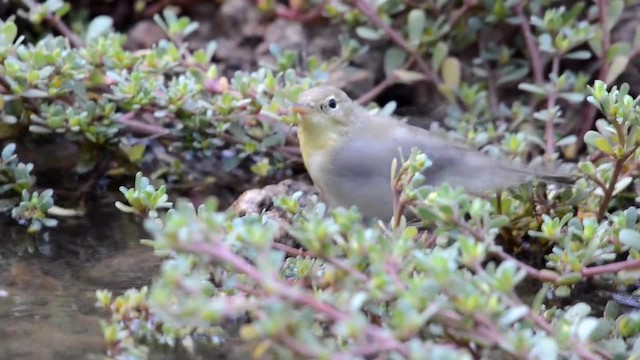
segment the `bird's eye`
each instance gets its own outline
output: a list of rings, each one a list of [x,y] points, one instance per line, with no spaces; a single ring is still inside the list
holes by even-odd
[[[328,101],[328,105],[331,109],[335,109],[337,107],[337,103],[335,99],[333,98],[332,98]]]

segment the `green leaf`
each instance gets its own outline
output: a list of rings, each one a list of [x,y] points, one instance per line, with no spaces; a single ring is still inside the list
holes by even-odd
[[[135,213],[135,209],[133,207],[126,205],[123,203],[119,201],[116,201],[114,205],[121,211],[127,213]]]
[[[414,71],[399,69],[393,72],[393,73],[399,81],[406,84],[410,84],[415,82],[424,80],[426,78],[423,73]]]
[[[601,41],[602,37],[602,29],[598,27],[595,28],[594,36],[593,36],[588,40],[588,44],[591,49],[598,57],[602,57],[603,50]]]
[[[382,36],[382,32],[369,27],[364,26],[360,26],[355,29],[357,35],[366,40],[373,40],[371,41],[379,40]]]
[[[518,89],[524,91],[535,94],[543,95],[547,94],[546,93],[545,89],[541,86],[529,83],[521,83],[519,84],[518,85]]]
[[[591,335],[598,325],[598,320],[593,317],[588,317],[579,322],[577,330],[577,334],[578,338],[584,341],[589,339]]]
[[[611,31],[616,24],[619,20],[624,8],[624,0],[609,0],[607,8],[607,27],[608,27],[607,31]]]
[[[396,70],[402,67],[405,62],[407,58],[407,53],[403,50],[397,47],[391,47],[387,49],[384,55],[384,66],[385,74],[388,76]]]
[[[440,93],[447,98],[448,101],[453,102],[455,101],[455,95],[452,89],[445,84],[444,83],[440,84],[439,84],[437,88]]]
[[[499,77],[500,78],[496,81],[497,85],[501,85],[507,83],[515,82],[520,80],[524,78],[529,72],[529,68],[528,66],[524,66],[522,67],[513,69],[513,70]]]
[[[586,96],[582,93],[576,92],[571,92],[567,93],[561,93],[560,92],[559,97],[564,99],[572,103],[579,103],[583,101],[585,97]]]
[[[461,80],[461,69],[460,62],[457,58],[453,57],[449,57],[444,60],[442,67],[442,74],[444,83],[451,89],[454,90],[458,88],[460,84]]]
[[[128,156],[130,161],[135,163],[141,159],[144,153],[146,148],[146,144],[139,144],[131,147],[128,151]]]
[[[207,44],[206,50],[205,52],[207,57],[207,61],[210,61],[213,56],[214,56],[216,51],[218,47],[218,44],[214,39]]]
[[[553,339],[548,337],[544,337],[539,340],[535,341],[534,345],[531,349],[528,354],[528,358],[537,360],[556,359],[558,358],[558,353],[559,351],[557,342]]]
[[[571,285],[580,282],[583,278],[582,279],[582,274],[579,272],[571,272],[561,276],[556,282],[557,285]]]
[[[618,42],[616,43],[611,45],[606,54],[606,60],[607,62],[611,62],[615,57],[628,55],[630,53],[631,49],[631,45],[627,42]]]
[[[1,153],[1,157],[3,161],[5,161],[9,160],[12,155],[14,154],[16,147],[15,143],[8,143],[3,149]]]
[[[86,41],[89,41],[97,38],[107,33],[112,32],[113,20],[110,16],[101,15],[94,18],[89,24],[87,28],[86,37],[85,35]]]
[[[271,168],[270,163],[269,165],[269,160],[265,158],[258,162],[250,166],[251,171],[256,174],[262,176],[266,176]]]
[[[630,176],[625,176],[623,177],[619,178],[614,187],[613,195],[617,195],[618,194],[622,191],[629,186],[634,179]]]
[[[564,14],[563,19],[564,24],[570,24],[576,21],[582,12],[585,6],[585,2],[577,2]]]
[[[623,244],[628,246],[636,250],[640,250],[640,232],[632,229],[621,229],[619,235],[619,241]]]
[[[426,25],[427,19],[424,10],[420,9],[414,9],[409,12],[407,20],[407,27],[408,39],[411,44],[416,47],[420,44]]]
[[[509,327],[524,317],[528,314],[530,310],[527,305],[521,305],[510,308],[503,313],[498,320],[498,325],[504,328]]]
[[[584,136],[584,140],[586,144],[593,146],[607,154],[612,154],[613,150],[611,145],[607,139],[598,132],[590,130]]]
[[[603,137],[602,137],[595,139],[594,143],[595,147],[604,153],[609,155],[613,154],[613,149],[611,145],[608,140]]]
[[[223,161],[223,169],[226,171],[230,171],[236,168],[240,163],[242,159],[238,156],[230,156],[232,157],[225,158]]]
[[[49,128],[44,126],[33,124],[29,126],[29,131],[35,134],[48,134],[52,133],[52,130]]]
[[[15,41],[17,34],[17,27],[15,23],[13,22],[5,22],[7,23],[3,24],[2,29],[0,29],[0,31],[5,38],[9,43],[13,43]]]
[[[261,143],[261,146],[265,148],[282,145],[285,143],[286,138],[284,133],[282,132],[277,132],[265,138]]]
[[[447,43],[443,42],[438,42],[434,48],[432,57],[431,62],[432,67],[433,71],[439,71],[441,65],[443,60],[445,59],[448,54],[449,49]]]
[[[49,93],[45,91],[39,89],[35,89],[31,88],[33,89],[27,89],[23,91],[21,95],[28,98],[45,98],[49,97]]]
[[[607,76],[605,80],[607,83],[611,83],[615,81],[626,69],[629,62],[629,56],[616,56],[611,62]]]
[[[568,59],[581,60],[587,60],[591,58],[592,57],[592,53],[590,51],[586,50],[578,50],[566,54],[565,53],[564,58]]]
[[[571,145],[575,144],[577,140],[577,136],[575,135],[569,135],[558,141],[556,145],[560,147],[565,146]]]

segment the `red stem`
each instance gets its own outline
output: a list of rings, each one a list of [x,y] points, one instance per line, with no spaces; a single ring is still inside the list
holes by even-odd
[[[308,307],[331,318],[334,322],[345,321],[349,319],[351,315],[335,308],[331,305],[320,301],[314,297],[292,286],[266,274],[261,272],[246,260],[236,254],[225,245],[214,240],[209,242],[196,242],[183,246],[182,249],[190,252],[208,256],[212,259],[223,263],[231,267],[236,271],[243,274],[256,283],[270,292],[292,303],[299,305]],[[369,325],[364,331],[368,335],[380,342],[387,342],[394,345],[393,350],[397,351],[405,356],[409,356],[409,350],[406,345],[394,338],[392,334],[381,328],[375,325]]]
[[[605,265],[595,266],[581,269],[581,274],[586,277],[591,277],[602,274],[620,272],[618,271],[640,268],[640,259],[636,259],[632,260],[629,260],[606,264]]]
[[[370,4],[368,0],[355,0],[354,2],[356,7],[376,26],[384,30],[388,37],[397,45],[410,54],[426,77],[429,80],[438,85],[442,82],[437,73],[434,72],[418,53],[403,37],[381,18],[377,14],[374,7]]]
[[[541,84],[544,82],[543,69],[543,65],[540,52],[536,45],[534,36],[531,31],[530,24],[528,19],[524,12],[526,0],[520,2],[515,8],[517,14],[520,20],[520,27],[524,37],[526,46],[532,69],[534,80],[536,84]]]
[[[551,158],[555,149],[555,138],[554,129],[555,115],[546,120],[545,126],[545,138],[546,142],[545,155],[550,158]],[[550,113],[551,109],[555,106],[558,95],[557,89],[554,88],[549,95],[547,101],[547,109]],[[552,61],[552,76],[557,77],[559,74],[559,68],[560,60],[559,56],[555,55]]]

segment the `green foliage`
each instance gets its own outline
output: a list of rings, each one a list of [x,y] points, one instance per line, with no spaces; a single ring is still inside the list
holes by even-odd
[[[225,173],[239,168],[260,177],[288,174],[290,162],[300,162],[300,154],[280,151],[295,139],[288,125],[295,121],[288,109],[299,93],[326,76],[327,69],[353,57],[353,43],[345,44],[344,53],[338,58],[324,62],[313,56],[302,62],[296,54],[288,50],[283,52],[275,66],[261,68],[253,72],[237,72],[230,78],[219,74],[217,64],[212,61],[217,46],[214,40],[204,49],[191,52],[185,39],[199,27],[197,23],[166,10],[154,19],[170,38],[145,51],[130,51],[125,49],[126,36],[112,31],[113,20],[104,16],[95,18],[86,27],[83,39],[47,35],[33,43],[25,43],[12,17],[0,22],[0,85],[3,90],[0,102],[0,138],[11,141],[26,134],[26,139],[62,139],[78,145],[80,161],[68,176],[91,174],[99,177],[104,170],[102,162],[108,161],[120,169],[113,174],[135,174],[145,162],[154,164],[156,174],[172,174],[172,181],[178,182],[189,177],[184,172],[195,159],[208,158],[222,162],[221,172]],[[20,197],[24,189],[31,191],[35,181],[31,173],[34,165],[18,163],[11,146],[4,149],[0,172],[0,194],[13,189]],[[69,10],[69,5],[61,1],[48,1],[40,5],[26,0],[18,14],[37,25],[55,22]],[[136,185],[137,190],[127,195],[131,208],[120,204],[120,208],[146,215],[167,200],[154,198]],[[161,146],[166,156],[160,156],[147,145],[149,138],[163,138],[153,146]],[[13,217],[23,218],[25,210],[22,206]],[[84,193],[73,201],[86,198]]]
[[[110,173],[136,174],[134,187],[120,186],[125,202],[115,202],[118,209],[142,217],[155,251],[167,257],[152,285],[117,296],[98,290],[98,305],[108,312],[109,320],[101,324],[110,358],[147,358],[147,344],[184,345],[232,336],[226,329],[235,320],[242,340],[256,343],[254,356],[270,353],[279,358],[423,358],[426,352],[433,358],[617,358],[633,356],[639,347],[640,314],[609,301],[601,315],[597,305],[574,299],[587,282],[632,293],[640,275],[640,227],[638,223],[637,194],[629,188],[638,186],[639,100],[632,98],[630,85],[612,85],[639,52],[639,41],[611,43],[612,33],[627,5],[626,1],[577,1],[571,8],[550,1],[374,1],[289,2],[295,15],[319,5],[321,19],[340,29],[341,54],[333,59],[305,58],[274,43],[269,49],[276,61],[249,72],[222,74],[214,60],[217,42],[192,52],[186,41],[199,25],[168,10],[153,18],[168,36],[150,49],[127,51],[125,35],[111,32],[113,21],[104,15],[90,21],[81,38],[48,36],[26,44],[12,18],[0,23],[1,138],[11,141],[27,133],[30,138],[63,138],[80,146],[82,160],[69,176],[100,172],[101,153],[119,168]],[[288,125],[296,123],[288,108],[300,92],[328,78],[331,72],[372,51],[366,42],[390,40],[382,53],[383,87],[399,84],[420,86],[429,81],[445,102],[444,130],[433,124],[432,131],[466,142],[483,151],[525,162],[556,164],[563,157],[577,160],[582,178],[566,188],[529,184],[483,199],[453,187],[425,187],[420,171],[432,165],[427,155],[414,151],[393,175],[396,215],[391,223],[363,224],[358,209],[331,209],[313,199],[302,202],[303,193],[274,198],[275,210],[242,216],[220,210],[214,199],[197,208],[187,200],[170,201],[162,176],[179,179],[193,155],[221,159],[221,171],[242,170],[264,178],[289,168],[299,157],[287,150],[297,145]],[[18,162],[14,145],[5,146],[0,158],[0,194],[21,197],[10,214],[32,232],[57,224],[47,216],[53,205],[52,190],[36,191],[32,165]],[[60,0],[41,2],[24,1],[20,15],[37,25],[57,22],[71,7]],[[280,3],[262,0],[256,5],[270,15],[282,14]],[[144,177],[139,167],[150,158],[154,163],[153,176]],[[417,215],[417,225],[400,216],[408,208]],[[543,284],[529,294],[520,290],[537,282]],[[600,77],[589,87],[593,67]],[[587,154],[578,154],[584,140]],[[291,239],[299,249],[282,243]],[[392,104],[379,111],[391,113]]]
[[[277,124],[281,121],[291,122],[288,107],[300,92],[314,84],[315,79],[293,69],[299,65],[296,54],[285,52],[275,69],[262,68],[252,73],[237,72],[231,79],[219,75],[216,64],[211,62],[217,43],[211,42],[207,48],[191,53],[182,43],[199,25],[184,17],[177,18],[171,11],[165,11],[162,17],[155,17],[172,41],[160,41],[152,50],[133,53],[123,48],[125,37],[117,33],[106,33],[109,23],[104,18],[96,19],[89,27],[87,36],[92,40],[83,48],[72,48],[64,38],[47,36],[33,44],[22,44],[12,20],[1,23],[3,40],[0,44],[0,60],[3,64],[0,82],[10,93],[3,95],[4,108],[2,115],[7,138],[27,127],[34,134],[61,134],[78,143],[90,154],[92,150],[108,151],[118,154],[118,146],[131,131],[154,136],[166,136],[171,140],[167,147],[181,156],[182,152],[196,151],[209,156],[215,151],[230,149],[233,155],[226,160],[226,170],[231,170],[246,160],[247,165],[268,164],[267,168],[257,172],[263,176],[283,167],[287,158],[276,149],[285,144],[287,128]],[[317,78],[328,65],[312,57],[307,67]],[[78,172],[90,170],[97,161],[91,157]],[[154,124],[150,125],[138,120],[149,115]],[[43,5],[38,11],[49,8]]]
[[[15,152],[16,148],[15,143],[10,143],[5,146],[0,154],[0,194],[7,198],[2,200],[7,200],[9,204],[16,204],[11,210],[11,217],[18,221],[22,225],[28,226],[27,231],[31,233],[38,232],[44,227],[55,227],[57,224],[57,220],[47,217],[47,212],[54,206],[53,193],[51,189],[46,190],[41,193],[35,190],[36,177],[31,174],[34,165],[30,163],[27,164],[20,162]],[[19,195],[21,198],[14,202],[15,195]]]
[[[421,170],[431,165],[428,155],[414,151],[393,175],[396,215],[392,222],[366,226],[356,208],[327,210],[325,205],[312,200],[301,206],[302,193],[273,199],[285,218],[272,219],[273,214],[236,216],[219,210],[215,201],[196,208],[183,199],[165,214],[145,220],[155,250],[170,255],[145,298],[157,324],[193,333],[236,319],[243,319],[239,335],[246,341],[257,342],[255,356],[270,352],[281,358],[362,358],[375,355],[391,358],[422,358],[427,351],[434,358],[512,357],[519,358],[607,358],[628,356],[638,349],[637,311],[620,311],[612,300],[601,315],[592,304],[577,300],[559,306],[551,300],[574,297],[591,278],[620,289],[638,280],[640,236],[634,197],[627,189],[637,182],[638,100],[629,96],[629,85],[609,86],[599,80],[587,87],[589,76],[584,70],[560,66],[566,61],[602,61],[608,81],[622,73],[620,57],[628,56],[634,47],[600,41],[619,18],[620,2],[607,2],[607,26],[580,2],[572,8],[544,6],[536,2],[522,8],[517,2],[464,2],[470,11],[459,13],[447,2],[433,2],[421,7],[399,1],[375,2],[357,1],[349,3],[332,2],[323,6],[326,16],[354,30],[363,40],[379,40],[388,35],[395,44],[384,53],[384,70],[390,84],[432,80],[448,103],[445,125],[449,134],[491,153],[503,153],[521,161],[556,162],[563,155],[575,158],[579,140],[587,144],[587,154],[577,166],[584,177],[568,188],[527,184],[494,197],[478,198],[456,188],[424,186]],[[603,114],[592,130],[583,135],[570,126],[585,99]],[[527,20],[530,34],[522,34],[524,49],[512,48],[487,35],[509,27],[519,28]],[[532,267],[507,250],[517,248],[539,260],[542,268]],[[281,66],[294,65],[295,54],[271,47]],[[479,54],[470,62],[458,55],[479,42]],[[408,208],[418,216],[419,227],[400,216]],[[534,279],[544,284],[531,294],[520,290]],[[278,242],[290,236],[302,249],[287,248]],[[112,326],[127,327],[128,323],[112,312]],[[135,349],[111,353],[113,357],[125,356]],[[418,56],[432,59],[429,64],[419,64]],[[550,63],[549,75],[541,66]],[[166,336],[161,330],[153,338]]]
[[[21,200],[18,205],[12,209],[11,216],[23,225],[28,225],[28,232],[39,232],[43,226],[50,227],[55,227],[59,221],[47,217],[47,211],[54,205],[53,194],[53,190],[48,189],[40,193],[36,191],[30,194],[27,190],[23,190]]]
[[[4,147],[1,153],[0,174],[0,195],[10,191],[20,194],[25,190],[29,190],[34,186],[36,178],[30,173],[33,169],[33,164],[29,163],[30,164],[21,163],[15,153],[16,146],[12,142]]]
[[[540,233],[532,234],[553,242],[552,252],[548,254],[547,270],[536,271],[505,254],[498,240],[498,233],[518,215],[513,210],[527,205],[514,194],[503,193],[502,204],[512,204],[499,213],[491,200],[483,200],[445,185],[437,188],[421,185],[420,173],[431,161],[416,150],[401,166],[394,183],[402,189],[399,200],[416,210],[422,225],[434,230],[428,234],[404,223],[393,229],[364,226],[356,209],[337,209],[327,212],[323,204],[312,202],[306,207],[297,206],[300,193],[274,201],[288,214],[288,225],[276,222],[264,215],[239,216],[219,211],[215,200],[197,208],[182,199],[166,215],[144,221],[157,251],[177,254],[163,263],[160,277],[152,284],[146,299],[156,327],[183,330],[182,340],[207,328],[246,316],[239,335],[246,341],[257,341],[282,357],[302,356],[316,358],[384,353],[393,358],[421,358],[426,351],[436,354],[446,349],[465,359],[474,356],[466,347],[476,343],[476,352],[488,357],[501,353],[517,357],[549,356],[553,358],[571,354],[584,358],[629,353],[637,340],[632,323],[636,312],[604,318],[593,317],[591,306],[582,302],[562,308],[547,305],[540,297],[553,290],[558,294],[591,276],[611,277],[601,264],[614,261],[617,255],[631,248],[611,245],[606,239],[619,232],[622,243],[637,244],[638,232],[635,207],[616,214],[599,224],[593,216],[581,220],[568,213],[560,219],[544,215]],[[516,289],[528,276],[548,282],[536,296],[536,305],[525,304]],[[113,335],[131,324],[117,320],[127,316],[115,311],[124,300],[102,296],[99,302],[112,307],[112,317]],[[306,254],[292,257],[276,243],[282,230],[297,240]],[[617,273],[620,284],[629,280],[629,273]],[[167,335],[163,330],[152,335],[159,340]],[[117,351],[118,357],[140,348]],[[386,343],[384,348],[375,348],[374,343]],[[494,262],[496,256],[506,261]]]
[[[432,130],[466,142],[478,148],[535,163],[552,163],[562,155],[575,159],[577,148],[582,145],[582,137],[588,128],[580,125],[584,119],[589,125],[593,112],[582,114],[582,103],[588,94],[586,86],[591,76],[591,66],[600,68],[600,78],[608,83],[615,81],[627,68],[629,61],[638,54],[638,40],[611,43],[611,32],[628,6],[624,1],[576,1],[570,7],[557,2],[524,1],[433,1],[425,4],[405,1],[359,1],[305,2],[307,9],[317,6],[323,9],[324,16],[352,31],[364,41],[378,41],[385,38],[391,43],[384,55],[384,68],[389,86],[397,83],[412,84],[426,80],[434,84],[448,103],[443,122],[449,132],[434,126]],[[607,16],[598,17],[601,3]],[[580,65],[567,65],[571,61]]]
[[[158,216],[157,209],[171,208],[173,204],[168,201],[168,196],[166,193],[166,186],[162,185],[157,189],[151,184],[149,179],[143,176],[141,172],[137,172],[135,182],[135,187],[128,189],[123,186],[119,189],[130,205],[126,205],[118,200],[114,205],[123,212],[133,213],[142,216],[148,216],[155,219]]]

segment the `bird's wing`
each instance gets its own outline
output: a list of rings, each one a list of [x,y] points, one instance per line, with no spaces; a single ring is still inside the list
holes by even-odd
[[[526,168],[512,165],[506,161],[496,159],[461,144],[443,139],[423,129],[388,119],[373,119],[370,123],[358,128],[355,133],[334,152],[333,162],[336,174],[341,178],[366,179],[378,178],[389,183],[392,160],[396,157],[400,162],[400,154],[407,160],[413,147],[418,148],[429,157],[433,164],[423,172],[428,184],[438,185],[446,183],[455,186],[462,186],[471,192],[509,187],[530,180],[533,176],[533,172]]]

